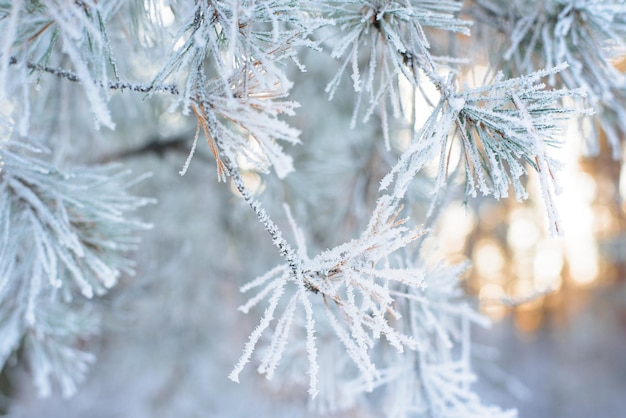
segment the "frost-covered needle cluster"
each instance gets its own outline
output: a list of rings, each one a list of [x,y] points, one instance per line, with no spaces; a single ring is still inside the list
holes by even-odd
[[[547,1],[529,0],[476,0],[471,13],[498,32],[494,35],[499,41],[499,52],[492,55],[506,74],[516,76],[555,66],[565,61],[570,65],[565,71],[549,76],[549,84],[554,88],[584,89],[586,93],[586,103],[596,111],[596,123],[592,125],[586,140],[589,153],[594,154],[599,151],[600,136],[605,134],[616,159],[621,155],[621,139],[626,129],[626,87],[623,73],[623,58],[626,51],[626,4],[619,0],[551,0]],[[488,31],[488,36],[494,36],[493,32]]]
[[[25,344],[25,353],[30,362],[39,394],[50,395],[53,380],[59,383],[65,396],[75,394],[76,386],[84,377],[89,363],[93,362],[94,356],[80,347],[80,341],[97,334],[99,313],[89,303],[89,299],[104,294],[115,285],[123,273],[133,274],[133,263],[125,253],[138,247],[137,232],[149,226],[129,217],[129,213],[151,201],[128,195],[127,189],[142,178],[132,178],[129,171],[120,171],[118,167],[78,168],[63,173],[40,158],[41,150],[22,142],[4,141],[0,150],[2,169],[0,176],[0,272],[0,315],[3,325],[0,329],[0,361],[4,362],[21,344]]]
[[[472,11],[461,17],[461,1],[368,0],[301,0],[104,1],[0,0],[0,348],[2,363],[23,345],[41,395],[49,394],[51,378],[59,382],[65,395],[72,395],[93,359],[83,348],[90,335],[98,334],[97,312],[90,300],[107,292],[126,273],[133,273],[128,251],[137,247],[136,234],[147,225],[132,219],[128,213],[150,202],[126,191],[140,179],[116,167],[71,168],[80,153],[73,124],[96,139],[96,129],[130,125],[114,110],[130,95],[141,95],[141,106],[159,105],[196,121],[196,132],[179,174],[187,174],[202,135],[217,167],[217,179],[232,182],[268,233],[267,245],[274,245],[284,261],[240,289],[253,295],[239,309],[248,314],[267,304],[229,378],[237,382],[247,363],[259,361],[258,371],[271,379],[308,387],[312,403],[321,412],[366,404],[391,416],[460,417],[509,417],[515,413],[483,405],[472,389],[470,324],[484,322],[461,292],[460,276],[466,267],[431,259],[422,246],[442,195],[451,191],[452,176],[463,177],[466,201],[479,196],[527,198],[524,176],[534,171],[539,178],[551,232],[561,233],[552,196],[557,193],[559,164],[552,154],[561,142],[560,123],[574,114],[572,98],[597,107],[599,121],[618,156],[620,133],[625,132],[624,79],[609,61],[622,52],[626,7],[618,1],[469,1]],[[300,130],[321,127],[330,117],[298,124],[299,115],[317,111],[293,100],[291,89],[308,80],[342,112],[346,96],[355,95],[344,126],[363,136],[357,148],[371,150],[366,164],[351,171],[353,194],[362,187],[364,205],[348,202],[350,238],[338,233],[323,240],[287,190],[267,205],[249,189],[243,175],[250,170],[284,182],[307,155],[321,155],[328,166],[352,169],[350,150],[341,155],[329,150],[344,136],[336,131],[329,140]],[[456,55],[454,45],[471,43],[470,29],[474,23],[490,26],[500,35],[493,79],[476,88],[463,84],[469,57]],[[428,213],[420,213],[415,204],[416,179],[429,184],[432,200]],[[292,229],[293,245],[273,218],[284,213]],[[88,103],[89,124],[68,110],[82,111],[81,102]],[[410,141],[399,147],[398,132],[408,126]],[[294,159],[296,145],[307,150]],[[338,191],[338,182],[320,187]]]

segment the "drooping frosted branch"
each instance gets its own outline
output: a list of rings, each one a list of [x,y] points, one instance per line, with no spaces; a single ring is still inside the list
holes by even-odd
[[[129,172],[120,171],[114,166],[79,168],[64,173],[40,158],[35,152],[42,153],[37,148],[5,140],[0,146],[0,201],[0,272],[4,272],[0,286],[0,317],[7,326],[0,331],[4,336],[0,350],[0,363],[4,364],[9,355],[25,337],[27,359],[31,364],[39,394],[49,396],[52,379],[60,383],[65,397],[75,393],[77,383],[84,378],[88,365],[94,361],[93,355],[78,346],[79,341],[96,333],[98,314],[86,305],[86,299],[103,294],[116,284],[123,273],[133,274],[133,264],[127,254],[138,247],[137,232],[150,226],[129,217],[129,213],[152,201],[130,195],[126,190],[142,178],[132,180]]]

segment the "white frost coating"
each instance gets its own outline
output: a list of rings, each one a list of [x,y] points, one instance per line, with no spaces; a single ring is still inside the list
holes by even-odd
[[[27,306],[25,316],[25,320],[29,327],[31,327],[35,324],[36,318],[36,301],[39,294],[41,290],[42,282],[42,271],[41,264],[36,263],[33,270],[33,276],[30,281],[30,289],[29,289]]]
[[[299,293],[300,299],[304,307],[306,315],[306,345],[307,355],[309,362],[309,388],[308,392],[311,398],[315,398],[319,393],[318,386],[318,378],[319,366],[317,360],[317,350],[315,342],[315,324],[313,307],[307,296],[306,292],[303,287],[300,287]]]
[[[5,97],[0,93],[0,148],[4,145],[1,143],[9,141],[13,131],[14,127],[14,121],[12,117],[13,110],[14,106],[9,99]],[[0,153],[0,173],[2,173],[4,162]]]
[[[449,97],[448,102],[454,112],[460,112],[463,108],[465,104],[465,100],[464,98],[459,96],[454,96],[456,97]]]
[[[16,38],[15,38],[23,0],[16,0],[11,2],[11,8],[7,25],[5,31],[1,32],[3,40],[1,47],[0,54],[0,101],[7,96],[7,87],[8,73],[11,57],[11,50]]]
[[[105,126],[111,129],[115,129],[115,124],[112,119],[111,115],[104,100],[101,95],[100,90],[98,86],[92,77],[87,67],[74,46],[67,39],[64,43],[64,52],[66,52],[74,64],[77,74],[82,81],[82,85],[89,100],[92,110],[97,121],[101,123]]]
[[[245,304],[238,307],[238,310],[244,313],[248,313],[252,307],[256,306],[260,302],[264,299],[279,286],[283,285],[282,282],[284,281],[280,278],[270,282],[265,288],[260,291],[253,297],[248,300]]]
[[[266,374],[267,379],[272,379],[279,362],[289,339],[289,333],[291,330],[291,326],[295,318],[295,312],[298,300],[298,294],[292,296],[287,306],[281,315],[275,327],[274,335],[267,353],[261,362],[257,370],[260,374]]]
[[[6,97],[0,96],[0,141],[8,141],[13,131],[14,124],[14,120],[12,116],[14,108],[14,106],[10,100]]]
[[[195,152],[199,135],[201,127],[200,128],[200,123],[198,123],[192,146],[185,162],[182,168],[179,172],[180,175],[183,176],[185,175],[188,169],[191,162],[191,160]]]
[[[70,396],[76,392],[77,384],[85,377],[88,365],[94,362],[94,356],[76,348],[77,341],[86,341],[94,332],[92,315],[96,311],[77,313],[85,306],[86,300],[102,294],[115,285],[122,271],[131,273],[129,260],[125,256],[125,252],[136,247],[136,239],[130,236],[144,226],[128,216],[128,212],[146,204],[148,200],[127,195],[126,191],[138,178],[129,178],[130,172],[117,173],[114,166],[76,169],[62,175],[59,169],[40,159],[44,153],[21,137],[19,143],[11,140],[2,143],[0,150],[4,167],[0,180],[0,270],[0,306],[16,312],[21,319],[14,324],[4,311],[5,323],[0,329],[0,334],[9,348],[13,334],[24,340],[35,382],[40,396],[50,395],[52,387],[59,385],[64,396]],[[113,240],[119,240],[118,245],[109,245]]]
[[[228,377],[233,381],[239,383],[239,376],[245,365],[250,359],[256,345],[263,333],[269,326],[274,316],[275,311],[281,296],[284,290],[284,283],[280,283],[282,284],[275,290],[270,299],[268,308],[265,311],[260,322],[251,334],[250,333],[249,339],[239,360],[231,372]]]
[[[109,93],[101,90],[108,80],[94,78],[86,61],[92,60],[97,61],[101,60],[107,51],[103,49],[106,44],[104,37],[87,18],[87,14],[78,7],[70,7],[58,5],[54,2],[46,2],[47,11],[54,20],[59,23],[59,30],[62,41],[62,49],[69,57],[80,80],[89,102],[97,124],[101,124],[111,129],[116,128],[103,96]],[[84,57],[81,53],[83,39],[87,37],[83,31],[89,32],[91,43],[90,48],[95,48],[98,56]],[[97,13],[97,5],[93,3],[91,12]],[[100,77],[102,73],[95,76]]]

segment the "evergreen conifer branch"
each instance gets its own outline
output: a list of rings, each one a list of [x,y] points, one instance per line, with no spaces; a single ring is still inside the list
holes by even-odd
[[[171,84],[165,84],[161,85],[134,83],[123,81],[109,81],[106,83],[100,80],[92,80],[96,85],[107,89],[123,91],[128,90],[143,93],[166,92],[176,96],[180,94],[178,87]],[[24,64],[26,68],[33,70],[50,74],[57,77],[65,79],[72,82],[83,83],[79,76],[74,72],[63,69],[32,62],[27,60]],[[14,56],[9,61],[9,65],[21,65]]]
[[[626,6],[622,1],[566,0],[554,0],[546,1],[526,0],[513,2],[494,0],[476,0],[475,15],[489,15],[482,20],[489,24],[495,24],[503,36],[502,42],[503,54],[494,54],[501,57],[501,62],[493,63],[507,74],[515,77],[553,66],[566,61],[570,67],[549,77],[549,84],[554,88],[585,89],[587,105],[595,110],[599,128],[606,134],[616,159],[621,155],[621,138],[626,130],[626,108],[624,97],[625,76],[614,68],[614,60],[626,53]],[[594,125],[592,137],[587,138],[588,150],[591,154],[598,153],[600,130]]]
[[[564,64],[557,67],[536,72],[522,77],[506,80],[501,76],[491,85],[442,96],[429,119],[417,133],[412,143],[400,158],[399,162],[381,182],[381,190],[385,190],[395,181],[395,185],[391,195],[397,199],[403,198],[411,181],[424,166],[435,159],[439,160],[435,189],[445,188],[449,169],[449,142],[457,136],[461,143],[466,177],[466,198],[475,197],[478,190],[484,195],[491,195],[499,199],[507,196],[511,185],[518,200],[528,198],[520,178],[527,173],[526,165],[530,165],[539,174],[552,233],[558,233],[558,217],[554,208],[552,194],[559,189],[555,181],[560,164],[548,154],[547,146],[555,147],[559,145],[560,122],[579,112],[572,108],[563,108],[558,105],[564,97],[580,97],[584,95],[583,90],[546,90],[541,80],[568,67]]]
[[[387,149],[390,149],[389,134],[389,112],[395,119],[401,116],[400,79],[406,79],[417,91],[422,82],[421,78],[425,75],[428,81],[434,83],[441,89],[446,88],[438,72],[440,66],[430,52],[431,45],[426,36],[426,28],[444,30],[468,35],[471,22],[456,18],[455,14],[461,9],[461,3],[456,1],[429,1],[416,3],[407,1],[371,1],[367,2],[351,1],[326,1],[323,11],[336,21],[340,34],[333,36],[332,58],[340,58],[345,57],[339,70],[325,88],[331,100],[335,94],[346,69],[350,64],[352,83],[357,97],[350,126],[355,127],[362,106],[366,106],[362,119],[365,123],[378,109],[383,127],[383,133]],[[391,107],[391,112],[388,111],[387,102]]]
[[[353,406],[364,394],[378,388],[391,416],[511,417],[515,413],[485,406],[470,387],[474,377],[470,365],[470,323],[486,323],[464,296],[458,280],[467,265],[447,265],[428,258],[420,244],[431,231],[412,222],[403,206],[411,203],[410,188],[428,165],[435,164],[434,192],[450,188],[449,173],[465,170],[466,200],[480,194],[504,198],[512,188],[518,200],[527,196],[522,177],[531,169],[538,172],[552,232],[561,232],[551,196],[558,191],[558,164],[549,149],[559,145],[559,123],[576,112],[562,104],[586,87],[592,104],[607,105],[601,113],[608,136],[617,137],[624,123],[623,106],[610,107],[624,95],[623,82],[611,68],[604,43],[626,33],[623,5],[613,1],[601,8],[598,2],[551,0],[541,12],[524,13],[538,2],[476,0],[486,13],[509,25],[502,28],[510,41],[502,51],[510,66],[488,86],[459,88],[458,57],[438,57],[431,42],[439,32],[468,36],[471,22],[459,18],[461,1],[373,0],[369,1],[215,0],[161,4],[148,0],[138,5],[145,22],[129,24],[124,12],[137,6],[119,0],[64,3],[52,0],[0,2],[0,258],[0,360],[2,364],[23,343],[40,395],[49,395],[52,382],[60,383],[64,395],[71,395],[94,359],[83,344],[98,333],[98,309],[88,298],[105,294],[124,273],[133,273],[128,253],[137,247],[136,233],[148,226],[129,217],[130,212],[150,202],[127,194],[132,176],[111,166],[63,170],[41,158],[41,151],[26,140],[30,122],[47,132],[46,120],[32,116],[36,87],[54,77],[80,84],[97,123],[114,128],[113,113],[107,104],[114,91],[130,90],[150,96],[165,92],[171,109],[195,116],[197,127],[191,150],[180,172],[186,173],[202,133],[216,161],[218,180],[230,180],[268,233],[283,262],[239,289],[252,296],[238,308],[245,314],[267,303],[229,377],[237,382],[246,364],[259,354],[258,372],[272,379],[303,383],[321,411]],[[295,114],[298,104],[290,99],[294,79],[286,63],[292,62],[304,73],[298,54],[305,48],[320,51],[327,47],[330,57],[341,61],[326,90],[331,99],[339,94],[340,81],[349,71],[356,97],[351,126],[378,114],[387,151],[391,149],[392,118],[404,117],[401,97],[406,84],[415,95],[427,84],[433,85],[440,95],[423,127],[411,126],[412,140],[382,181],[380,189],[362,200],[376,203],[358,206],[366,225],[351,240],[336,234],[329,238],[331,249],[309,252],[310,232],[301,230],[285,201],[283,205],[295,239],[292,246],[264,206],[243,183],[244,166],[263,174],[272,168],[281,181],[298,166],[283,146],[300,144],[300,131],[284,120]],[[114,57],[117,31],[133,47],[170,37],[156,10],[170,10],[178,27],[164,61],[154,60],[158,72],[149,84],[124,81],[135,79],[132,69]],[[347,155],[333,155],[325,142],[306,146],[321,148],[331,164],[347,165]],[[353,172],[355,183],[369,184],[376,175]],[[453,142],[462,150],[458,164],[451,159]],[[141,40],[138,33],[151,28],[158,31]],[[318,42],[324,31],[334,35]],[[545,89],[544,79],[557,90]]]
[[[76,298],[80,294],[87,299],[102,295],[115,285],[123,273],[133,274],[133,263],[127,255],[138,247],[137,232],[151,226],[128,217],[129,213],[149,203],[151,199],[137,198],[127,193],[127,189],[142,178],[130,180],[130,172],[119,171],[116,166],[83,168],[64,173],[38,157],[33,151],[41,153],[36,147],[5,141],[0,148],[0,192],[3,204],[0,208],[0,221],[2,232],[0,236],[0,265],[4,273],[0,287],[0,318],[7,324],[0,339],[0,360],[3,364],[24,338],[27,360],[31,365],[39,395],[50,396],[52,379],[60,383],[64,396],[74,395],[77,385],[85,376],[88,365],[94,361],[94,356],[80,347],[97,332],[99,313],[81,298]]]
[[[52,69],[49,65],[55,49],[61,49],[73,66],[76,76],[80,80],[97,124],[102,124],[110,128],[114,127],[112,117],[106,103],[109,94],[105,87],[109,85],[110,74],[117,80],[118,74],[116,62],[113,56],[109,36],[107,32],[107,24],[120,9],[122,2],[118,0],[108,2],[104,5],[90,0],[65,4],[52,0],[33,1],[1,2],[0,9],[10,16],[11,22],[19,22],[19,26],[7,30],[4,34],[4,48],[0,53],[0,96],[4,96],[8,88],[6,84],[9,67],[14,61],[25,62],[35,60],[36,65]],[[25,108],[21,131],[22,136],[28,134],[29,114],[28,99],[24,104]],[[29,81],[23,87],[23,94],[29,98],[31,85]],[[56,70],[59,76],[72,76],[62,70]]]

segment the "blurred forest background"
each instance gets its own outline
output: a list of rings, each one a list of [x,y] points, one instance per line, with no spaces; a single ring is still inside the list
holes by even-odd
[[[62,134],[55,147],[60,160],[83,164],[120,162],[137,174],[149,172],[153,175],[132,188],[137,195],[157,198],[155,203],[140,209],[140,217],[155,226],[141,233],[142,244],[135,254],[136,276],[123,276],[117,286],[95,302],[104,316],[101,335],[84,342],[98,357],[76,396],[66,399],[56,396],[40,400],[35,394],[28,368],[19,361],[19,353],[9,360],[2,374],[2,406],[10,417],[252,417],[304,416],[309,400],[304,390],[265,379],[249,369],[239,385],[231,382],[227,376],[256,320],[237,311],[243,300],[238,288],[281,260],[235,187],[216,182],[214,157],[206,144],[200,144],[185,176],[178,175],[187,157],[197,123],[194,117],[171,112],[167,97],[128,93],[112,94],[109,107],[117,130],[95,129],[83,110],[89,106],[79,85],[44,74],[40,77],[49,101],[35,102],[32,114],[44,114],[51,105],[59,112],[50,135]],[[564,191],[557,200],[565,235],[555,238],[548,234],[539,186],[533,177],[528,178],[529,200],[478,198],[463,206],[462,187],[452,188],[424,246],[450,262],[472,261],[462,284],[481,312],[495,321],[491,329],[475,329],[472,355],[479,377],[478,390],[487,402],[518,409],[521,417],[618,417],[626,410],[626,194],[626,171],[605,138],[595,156],[585,156],[581,125],[572,120],[559,158],[567,164],[560,175]],[[251,169],[243,172],[247,186],[270,208],[275,201],[289,201],[296,219],[307,220],[319,248],[332,247],[337,236],[349,236],[364,217],[358,211],[373,204],[372,192],[395,158],[382,150],[380,119],[348,129],[353,103],[350,83],[343,83],[332,103],[322,89],[335,73],[338,63],[322,53],[306,50],[300,58],[310,72],[291,71],[293,99],[304,105],[288,122],[302,131],[302,145],[288,149],[297,170],[281,181]],[[469,50],[473,64],[462,74],[469,85],[488,74],[490,51],[477,45],[482,38],[479,30],[472,38],[446,34],[434,48]],[[161,65],[138,53],[124,60],[125,72],[147,81],[153,78]],[[145,11],[156,21],[174,27],[175,17],[165,2],[153,2],[159,7]],[[401,123],[391,138],[396,155],[411,138]],[[355,409],[335,416],[369,417],[382,415],[381,411]],[[416,220],[427,212],[430,198],[426,193],[413,209]],[[354,167],[371,169],[370,184],[360,184]],[[154,49],[173,42],[171,37],[149,41]],[[420,99],[408,95],[403,99],[414,104],[419,119]],[[343,162],[325,155],[350,155]],[[622,72],[626,67],[620,60],[613,63]]]

